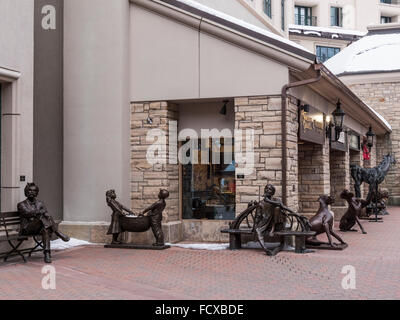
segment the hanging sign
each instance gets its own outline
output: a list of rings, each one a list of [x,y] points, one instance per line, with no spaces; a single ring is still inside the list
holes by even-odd
[[[324,120],[324,116],[322,112],[320,112],[316,109],[310,106],[310,112],[300,111],[299,122],[299,136],[300,140],[306,141],[318,144],[323,144],[325,140]]]

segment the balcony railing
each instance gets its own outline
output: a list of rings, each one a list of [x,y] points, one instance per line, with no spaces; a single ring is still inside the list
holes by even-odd
[[[400,5],[400,0],[380,0],[380,3],[392,5]]]
[[[295,14],[295,23],[296,25],[313,26],[317,26],[317,17],[313,16],[311,16],[301,15]]]

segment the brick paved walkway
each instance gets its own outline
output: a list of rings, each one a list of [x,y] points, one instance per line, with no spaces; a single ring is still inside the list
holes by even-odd
[[[9,264],[0,263],[0,299],[194,299],[382,299],[400,299],[400,208],[391,208],[392,215],[385,217],[385,223],[375,223],[363,222],[368,234],[348,233],[342,236],[349,244],[349,248],[344,251],[320,251],[311,254],[301,255],[284,252],[275,257],[267,257],[262,251],[251,249],[239,251],[203,251],[174,248],[164,251],[145,251],[106,249],[97,246],[71,249],[53,254],[53,265],[57,272],[57,290],[43,290],[41,286],[42,254],[33,258],[25,265],[16,260]],[[353,265],[356,269],[356,290],[343,290],[341,286],[343,275],[341,271],[344,265]]]

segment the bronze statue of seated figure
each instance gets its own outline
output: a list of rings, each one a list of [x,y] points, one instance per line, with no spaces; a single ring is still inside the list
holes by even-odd
[[[362,210],[366,207],[371,203],[372,196],[374,195],[374,192],[370,192],[368,196],[367,200],[360,199],[355,197],[354,194],[347,190],[345,190],[341,193],[340,197],[346,200],[348,204],[348,209],[342,218],[341,218],[339,227],[341,231],[357,231],[354,229],[352,229],[357,222],[363,234],[367,233],[360,222],[359,218],[362,214]]]
[[[18,211],[21,217],[20,234],[22,236],[41,236],[44,247],[44,259],[45,263],[51,263],[51,254],[50,241],[53,235],[54,234],[66,242],[67,242],[71,239],[59,231],[57,225],[53,219],[49,214],[43,202],[37,199],[39,188],[33,183],[28,183],[24,190],[27,199],[17,205]]]
[[[324,248],[328,246],[332,248],[337,248],[347,246],[345,242],[341,238],[333,229],[334,223],[334,218],[328,206],[334,204],[334,197],[326,195],[322,195],[317,199],[320,205],[317,214],[309,220],[310,226],[311,231],[315,231],[317,235],[306,238],[306,244],[308,247],[319,248],[317,247]],[[328,239],[328,243],[317,240],[317,236],[324,233],[326,233]],[[340,244],[333,243],[332,236],[338,240]]]

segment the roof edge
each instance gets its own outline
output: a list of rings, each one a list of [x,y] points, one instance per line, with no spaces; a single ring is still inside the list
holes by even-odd
[[[324,65],[322,65],[321,70],[334,84],[351,98],[355,103],[361,107],[361,109],[371,116],[372,120],[373,118],[377,124],[388,133],[392,133],[392,129],[389,123],[375,110],[362,101],[351,89],[347,86],[335,75]]]

